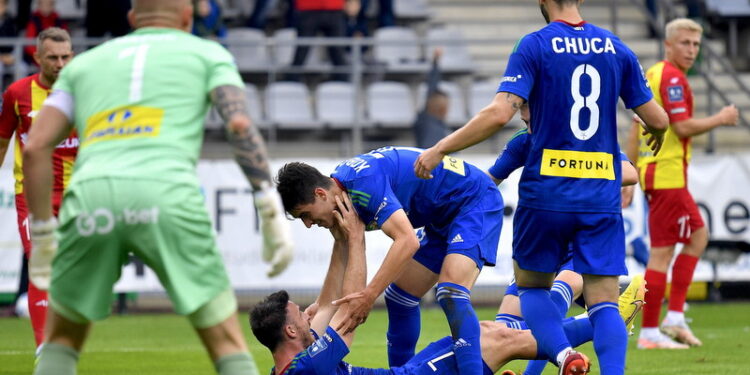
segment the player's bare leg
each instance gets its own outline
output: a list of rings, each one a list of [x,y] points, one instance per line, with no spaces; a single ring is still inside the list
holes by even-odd
[[[708,241],[708,235],[706,227],[701,227],[691,234],[690,243],[685,245],[680,253],[675,260],[672,270],[672,281],[667,314],[660,327],[662,332],[679,342],[685,344],[692,346],[701,346],[702,342],[694,335],[688,326],[684,314],[684,307],[686,299],[687,291],[692,281],[693,275],[697,262],[704,252]]]
[[[76,374],[77,363],[79,354],[82,348],[91,326],[91,322],[83,323],[77,323],[63,316],[54,310],[54,308],[49,308],[47,312],[47,320],[45,330],[45,342],[40,352],[37,364],[34,371],[34,375],[72,375]]]

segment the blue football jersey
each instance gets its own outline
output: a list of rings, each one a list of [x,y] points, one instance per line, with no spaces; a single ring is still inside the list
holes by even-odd
[[[400,209],[404,210],[414,228],[430,225],[439,232],[448,227],[462,207],[475,198],[488,187],[495,187],[489,177],[478,168],[457,158],[447,157],[432,172],[433,178],[427,180],[418,178],[414,173],[414,164],[422,149],[406,147],[385,147],[355,157],[339,164],[331,175],[348,192],[360,218],[366,225],[367,230],[379,229],[394,212]]]
[[[316,339],[316,341],[304,350],[297,354],[291,362],[283,369],[278,372],[278,375],[391,375],[390,370],[380,369],[370,369],[352,366],[342,360],[350,352],[344,341],[332,327],[327,327],[326,331],[320,338],[315,332],[311,330]],[[277,374],[276,369],[272,367],[270,375]]]
[[[507,179],[512,172],[524,165],[529,152],[529,137],[528,128],[524,128],[516,132],[507,143],[503,151],[498,157],[493,165],[489,168],[489,172],[494,178],[502,180]],[[622,161],[630,162],[626,154],[620,150],[620,157]]]
[[[533,208],[569,212],[620,212],[621,167],[616,128],[617,101],[622,98],[627,108],[637,107],[649,101],[653,97],[635,54],[611,32],[586,22],[576,25],[555,21],[536,32],[525,36],[517,43],[497,92],[511,92],[529,101],[531,115],[530,153],[526,161],[519,190],[519,205]]]

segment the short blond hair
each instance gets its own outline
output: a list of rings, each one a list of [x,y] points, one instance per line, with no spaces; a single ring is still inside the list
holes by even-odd
[[[669,40],[676,34],[678,30],[687,30],[689,31],[703,33],[703,27],[692,19],[684,18],[677,18],[667,23],[665,27],[665,39]]]
[[[71,38],[68,32],[62,28],[56,27],[51,27],[41,31],[37,38],[37,49],[41,49],[44,41],[47,40],[51,40],[55,42],[66,42],[71,43]]]

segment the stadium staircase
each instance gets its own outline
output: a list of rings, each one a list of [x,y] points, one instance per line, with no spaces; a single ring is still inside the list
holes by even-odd
[[[522,36],[545,25],[536,2],[511,0],[428,0],[432,11],[431,23],[435,26],[445,26],[461,30],[469,42],[469,50],[478,67],[477,75],[484,78],[498,80],[506,65],[515,42]],[[750,140],[750,92],[744,91],[727,70],[729,63],[726,58],[725,45],[722,40],[704,40],[723,62],[713,59],[709,68],[703,63],[701,69],[705,74],[690,75],[689,79],[695,96],[695,117],[703,117],[718,111],[725,103],[719,94],[713,96],[713,109],[709,111],[709,88],[713,87],[724,95],[727,100],[737,105],[744,119],[738,127],[722,127],[712,131],[713,135],[704,135],[694,138],[696,150],[707,149],[710,136],[715,137],[715,149],[721,152],[746,150]],[[645,69],[662,58],[659,40],[649,36],[648,17],[639,0],[616,1],[617,35],[629,45],[638,56]],[[612,30],[612,0],[587,0],[582,8],[582,14],[587,21]],[[618,121],[622,141],[629,127],[630,112],[622,108]],[[742,73],[737,76],[746,87],[750,87],[750,73]],[[678,14],[685,14],[685,10],[675,6],[672,10]]]

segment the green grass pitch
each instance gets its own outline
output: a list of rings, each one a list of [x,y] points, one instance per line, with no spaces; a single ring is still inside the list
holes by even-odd
[[[213,369],[197,337],[190,328],[186,320],[173,314],[115,316],[95,325],[79,363],[79,375],[164,374],[212,374]],[[630,338],[626,373],[636,375],[750,374],[750,303],[730,303],[722,304],[692,303],[687,314],[693,321],[692,326],[697,336],[703,340],[704,347],[675,351],[643,351],[635,349],[636,335]],[[32,335],[29,320],[13,318],[0,318],[0,375],[31,374],[34,359]],[[352,352],[345,360],[357,366],[381,367],[386,365],[385,335],[386,317],[384,310],[374,310],[365,325],[359,327]],[[448,328],[441,310],[436,308],[423,308],[423,331],[419,347],[448,334]],[[246,314],[242,314],[243,327],[262,375],[268,374],[271,366],[271,355],[250,335]],[[593,359],[592,374],[599,374],[592,345],[588,344],[580,348]],[[480,319],[494,319],[494,308],[478,309]],[[507,368],[519,372],[525,365],[523,361],[510,362]],[[554,374],[554,367],[548,366],[544,374]]]

